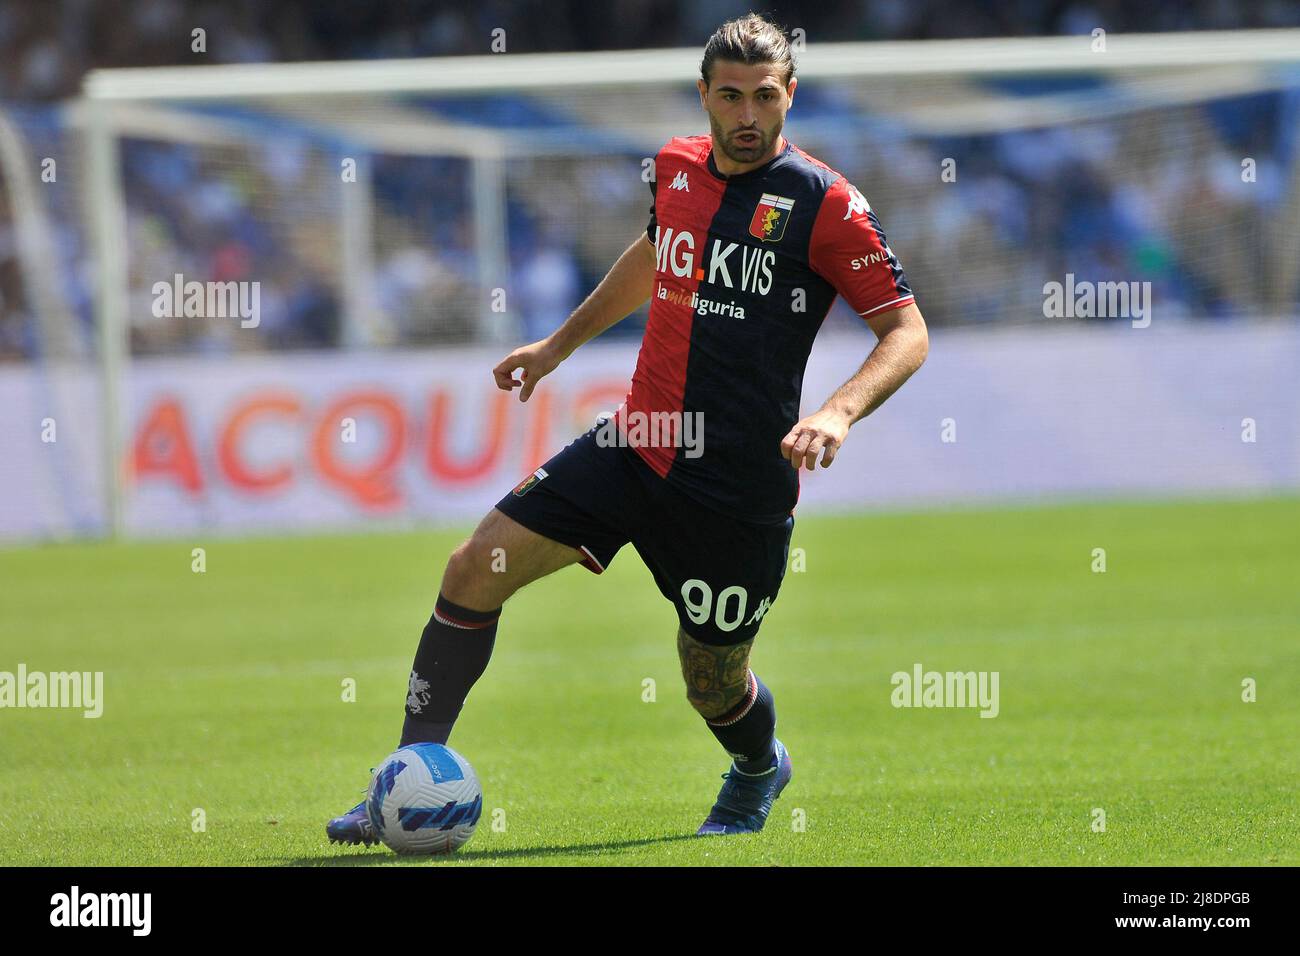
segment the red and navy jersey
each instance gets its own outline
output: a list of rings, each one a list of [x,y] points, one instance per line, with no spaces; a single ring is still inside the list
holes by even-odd
[[[904,273],[867,201],[843,176],[788,142],[769,163],[745,173],[725,177],[714,165],[710,135],[672,138],[656,156],[648,237],[656,245],[657,261],[649,317],[630,390],[615,416],[629,444],[660,475],[703,504],[741,520],[760,523],[784,522],[798,499],[798,473],[781,454],[780,442],[798,419],[803,376],[814,338],[838,293],[863,317],[898,308],[914,299]],[[659,433],[645,422],[669,420],[662,413],[689,415],[703,429],[696,449],[646,439]]]

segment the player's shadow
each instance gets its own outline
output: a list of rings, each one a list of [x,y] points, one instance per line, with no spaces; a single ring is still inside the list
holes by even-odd
[[[492,850],[466,850],[447,857],[412,857],[410,862],[431,863],[436,864],[442,860],[483,861],[508,860],[518,858],[542,858],[550,856],[577,855],[599,856],[604,852],[634,848],[677,841],[698,839],[694,832],[658,837],[614,842]],[[282,866],[365,866],[379,864],[390,864],[403,859],[379,847],[344,855],[323,855],[282,860]]]

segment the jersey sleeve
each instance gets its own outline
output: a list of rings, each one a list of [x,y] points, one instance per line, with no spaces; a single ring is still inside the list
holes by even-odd
[[[809,266],[834,287],[855,312],[865,317],[899,307],[915,299],[899,260],[889,248],[884,231],[866,199],[843,176],[828,189],[814,222],[808,254]]]

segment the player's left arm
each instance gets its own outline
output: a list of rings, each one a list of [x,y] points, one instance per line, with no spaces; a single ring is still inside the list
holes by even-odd
[[[795,469],[803,465],[813,471],[820,456],[822,467],[829,467],[846,438],[850,427],[880,406],[920,367],[928,353],[928,331],[898,258],[889,247],[883,229],[864,196],[842,177],[828,190],[816,217],[809,248],[809,266],[828,281],[857,313],[862,316],[877,336],[878,342],[856,374],[836,390],[817,412],[798,421],[781,441],[781,451]]]
[[[802,464],[813,471],[820,453],[822,467],[829,467],[847,437],[850,426],[868,415],[886,401],[923,363],[928,353],[928,334],[922,314],[913,300],[893,310],[865,317],[879,340],[857,373],[837,389],[817,411],[796,423],[781,443],[782,453],[796,469]]]

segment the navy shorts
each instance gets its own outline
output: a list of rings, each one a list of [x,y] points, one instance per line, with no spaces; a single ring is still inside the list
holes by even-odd
[[[662,594],[675,605],[682,629],[701,643],[728,646],[753,638],[778,592],[786,567],[794,517],[773,525],[748,524],[704,507],[659,476],[633,449],[597,442],[598,425],[565,447],[496,504],[500,511],[530,530],[584,552],[584,566],[601,574],[624,545],[631,542],[652,574]]]

